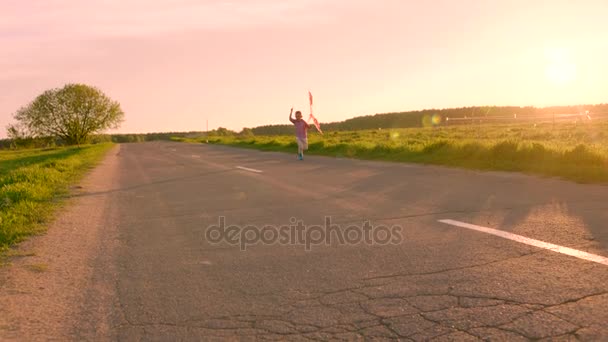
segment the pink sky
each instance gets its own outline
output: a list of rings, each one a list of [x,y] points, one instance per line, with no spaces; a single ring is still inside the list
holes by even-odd
[[[314,92],[316,116],[323,122],[342,120],[350,117],[384,112],[483,105],[533,105],[538,106],[607,103],[608,96],[608,1],[535,0],[531,1],[441,0],[419,1],[393,0],[128,0],[83,1],[78,0],[0,0],[0,138],[5,136],[5,126],[12,121],[12,113],[47,89],[74,82],[94,85],[121,103],[127,117],[119,132],[142,132],[204,130],[207,118],[211,129],[221,126],[236,130],[264,124],[286,123],[290,106],[307,111],[307,90]]]

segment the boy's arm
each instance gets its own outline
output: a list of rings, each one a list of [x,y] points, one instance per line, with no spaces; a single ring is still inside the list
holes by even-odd
[[[293,123],[296,121],[292,118],[293,110],[293,106],[290,111],[289,120],[289,121]]]

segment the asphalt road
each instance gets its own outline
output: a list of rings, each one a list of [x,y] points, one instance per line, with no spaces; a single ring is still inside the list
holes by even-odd
[[[92,274],[68,337],[77,339],[140,340],[198,340],[251,339],[290,340],[328,339],[477,340],[608,340],[608,267],[600,257],[608,257],[608,188],[506,173],[487,173],[428,166],[306,156],[301,162],[294,155],[202,145],[171,143],[123,144],[117,158],[117,178],[112,189],[93,191],[85,187],[77,198],[104,197],[107,203],[102,216],[113,222],[108,243],[90,262]],[[440,222],[445,219],[494,229],[592,254],[600,259],[591,261],[482,232]],[[221,216],[232,230],[220,244],[209,241],[209,227],[219,224]],[[320,242],[327,218],[334,224],[330,241]],[[372,228],[372,241],[363,237],[366,220]],[[301,221],[304,236],[289,226]],[[254,235],[266,225],[265,242]],[[343,242],[337,236],[349,232]]]

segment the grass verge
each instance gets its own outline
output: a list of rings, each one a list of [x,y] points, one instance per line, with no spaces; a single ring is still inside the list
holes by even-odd
[[[309,135],[309,154],[400,162],[409,162],[440,165],[480,170],[512,171],[545,176],[555,176],[583,183],[608,183],[608,122],[585,124],[566,123],[562,124],[465,126],[342,132],[327,132],[324,137],[315,134]],[[269,136],[239,137],[209,137],[209,143],[218,144],[269,151],[296,152],[297,148],[295,140],[292,136]],[[189,142],[205,142],[205,139],[187,139],[181,138],[173,140]]]
[[[80,180],[86,172],[95,166],[112,146],[112,144],[100,144],[80,147],[7,151],[0,151],[0,252],[6,251],[8,247],[24,239],[28,236],[43,232],[48,221],[55,210],[61,202],[60,197],[68,193],[69,186]]]

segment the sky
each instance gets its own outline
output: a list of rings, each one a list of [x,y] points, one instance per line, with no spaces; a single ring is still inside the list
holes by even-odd
[[[608,103],[608,0],[428,0],[87,0],[0,0],[0,137],[6,137],[5,126],[13,121],[12,114],[44,91],[71,83],[83,83],[97,87],[110,97],[120,102],[126,119],[117,131],[134,133],[201,130],[225,127],[235,130],[267,124],[286,123],[291,106],[308,114],[308,90],[314,94],[316,117],[322,122],[338,121],[359,115],[425,109],[491,105],[540,106]]]

